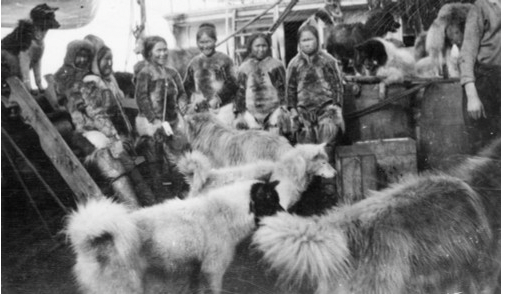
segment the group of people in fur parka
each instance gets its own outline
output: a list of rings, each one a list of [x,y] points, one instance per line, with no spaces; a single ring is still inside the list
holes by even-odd
[[[344,129],[341,112],[343,92],[341,73],[334,58],[320,50],[317,29],[307,24],[299,29],[299,54],[290,62],[287,73],[282,62],[270,56],[270,38],[262,33],[254,34],[248,41],[248,55],[237,71],[231,58],[216,50],[217,33],[214,25],[205,22],[199,28],[196,38],[200,53],[189,62],[184,80],[175,69],[167,66],[168,54],[167,42],[160,36],[149,36],[144,39],[142,53],[144,60],[134,66],[135,98],[140,111],[135,120],[135,130],[131,127],[121,103],[124,96],[112,74],[112,53],[100,38],[90,34],[82,40],[75,40],[69,44],[63,66],[55,74],[57,96],[70,114],[78,132],[99,131],[113,141],[133,141],[134,134],[145,137],[148,149],[144,156],[148,162],[150,171],[162,191],[162,173],[167,151],[180,149],[184,134],[182,127],[182,116],[188,113],[212,110],[216,112],[225,105],[231,105],[237,128],[242,121],[247,126],[245,111],[252,114],[257,125],[265,128],[267,120],[277,111],[276,116],[295,123],[293,130],[297,143],[332,143],[339,129]],[[334,120],[336,112],[340,121]]]

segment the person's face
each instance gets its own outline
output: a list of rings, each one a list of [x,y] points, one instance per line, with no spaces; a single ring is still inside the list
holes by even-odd
[[[103,76],[107,76],[111,75],[113,70],[112,69],[113,62],[112,57],[112,53],[109,51],[100,59],[99,64],[99,68],[100,72]]]
[[[254,40],[252,44],[252,56],[258,60],[262,60],[267,56],[268,50],[268,44],[264,38],[260,37]]]
[[[459,26],[455,25],[451,25],[446,28],[446,35],[447,37],[450,41],[452,45],[456,45],[460,47],[462,46],[463,38],[463,32],[464,31],[460,30]]]
[[[82,69],[89,67],[90,61],[90,52],[84,49],[80,49],[76,54],[74,62],[75,66],[76,67]]]
[[[300,36],[299,45],[301,49],[305,54],[310,55],[314,54],[316,52],[317,48],[317,40],[316,38],[311,32],[307,31],[303,31]]]
[[[162,43],[161,41],[156,43],[151,52],[151,61],[163,67],[166,63],[168,58],[168,51],[167,46],[163,41]]]
[[[206,56],[210,56],[215,52],[215,48],[216,42],[215,40],[204,33],[200,37],[197,42],[198,47],[201,52]]]

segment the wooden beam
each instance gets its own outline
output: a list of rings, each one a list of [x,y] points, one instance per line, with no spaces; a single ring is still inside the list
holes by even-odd
[[[297,4],[298,0],[291,0],[291,1],[284,10],[273,25],[269,28],[268,33],[270,35],[272,35],[276,30],[283,22],[288,15],[292,10],[295,5]]]
[[[266,14],[273,8],[277,5],[282,2],[282,0],[278,0],[278,1],[263,11],[263,12],[252,19],[235,32],[234,32],[226,37],[222,40],[216,43],[216,47],[217,47],[226,41],[230,38],[238,34],[248,27],[248,26],[256,21]]]
[[[72,190],[79,202],[83,202],[89,197],[96,197],[102,195],[101,191],[77,158],[50,121],[35,100],[26,89],[19,79],[15,77],[10,77],[7,81],[11,89],[11,100],[18,103],[20,107],[22,117],[27,124],[31,125],[38,135],[43,150]]]

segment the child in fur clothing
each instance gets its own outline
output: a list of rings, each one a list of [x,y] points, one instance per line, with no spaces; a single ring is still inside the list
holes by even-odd
[[[340,129],[344,131],[344,122],[342,116],[343,92],[343,79],[337,64],[337,60],[328,54],[320,50],[318,33],[316,28],[310,25],[305,25],[300,28],[298,33],[299,53],[290,61],[287,71],[287,84],[286,99],[293,118],[302,123],[300,130],[296,131],[298,143],[330,143],[334,142]]]

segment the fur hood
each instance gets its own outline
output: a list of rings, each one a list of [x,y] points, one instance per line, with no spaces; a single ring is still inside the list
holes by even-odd
[[[83,49],[87,49],[88,50],[92,53],[92,58],[95,54],[95,52],[93,46],[89,41],[83,40],[74,40],[69,43],[67,47],[67,51],[64,59],[64,63],[65,65],[75,67],[74,61],[77,54],[79,50]]]

